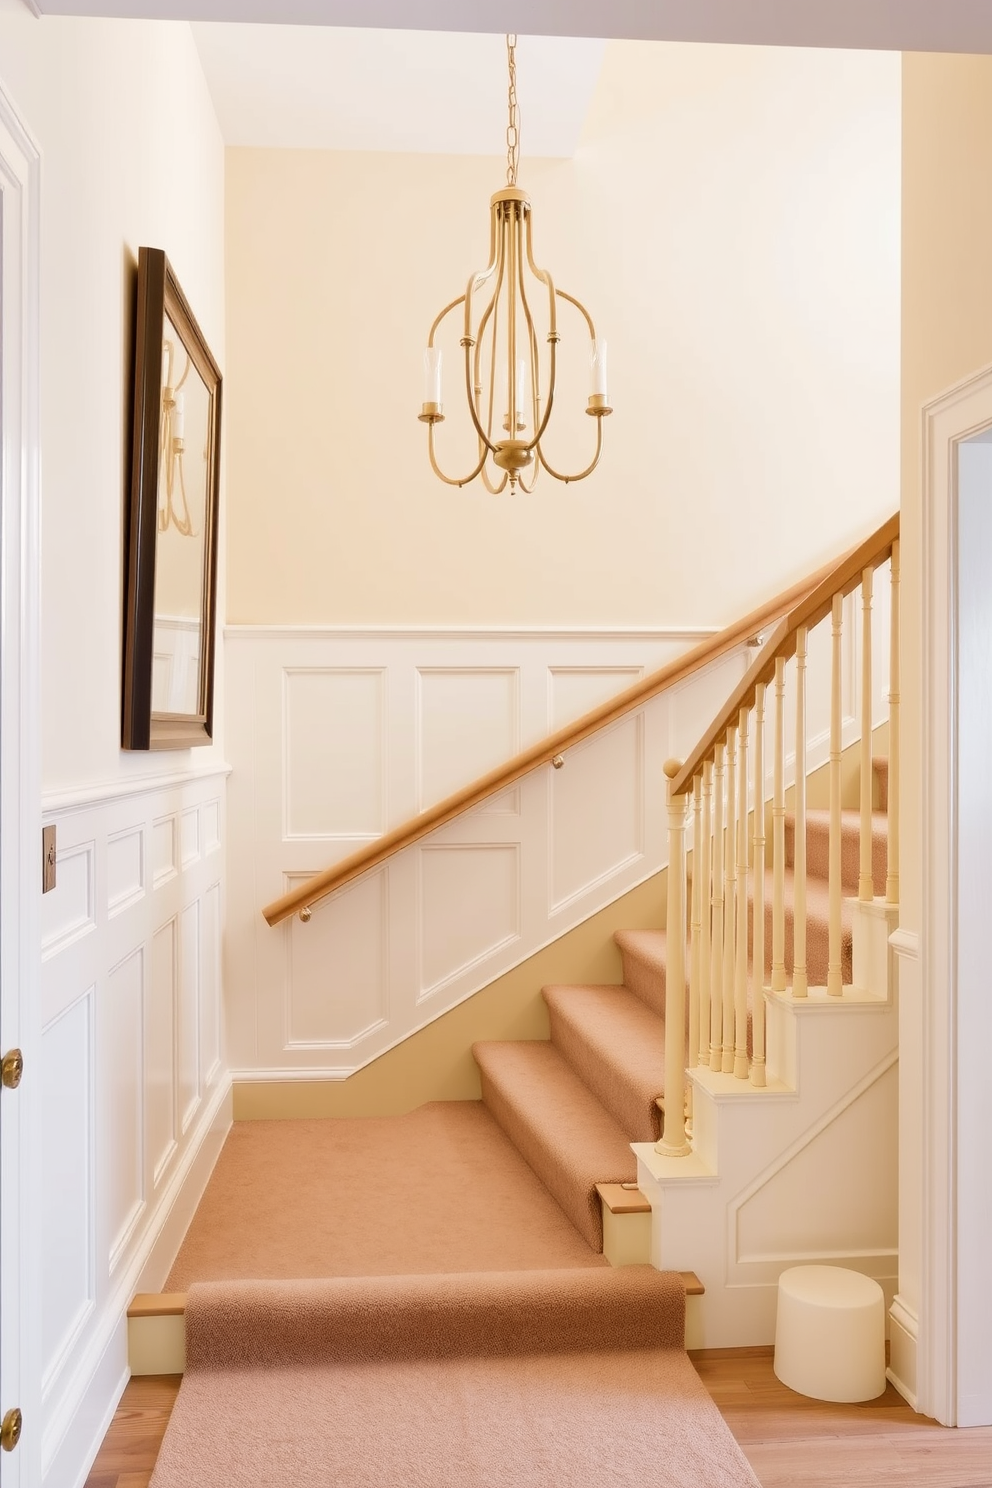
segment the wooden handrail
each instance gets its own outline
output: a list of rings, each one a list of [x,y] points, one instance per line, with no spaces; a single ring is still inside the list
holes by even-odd
[[[707,759],[712,758],[714,746],[725,738],[728,728],[737,721],[740,709],[750,709],[754,704],[756,686],[773,681],[777,657],[789,658],[795,653],[796,635],[800,627],[811,629],[830,613],[833,599],[838,594],[846,596],[861,584],[864,569],[877,567],[890,556],[893,542],[899,539],[900,520],[898,511],[872,534],[827,571],[778,624],[762,650],[689,756],[672,783],[672,796],[685,795]]]
[[[819,593],[826,581],[862,550],[858,547],[839,561],[835,560],[660,669],[457,792],[324,871],[318,873],[262,910],[264,918],[271,927],[332,893],[378,864],[515,783],[521,778],[637,708],[727,652],[785,614],[793,614],[804,599]]]

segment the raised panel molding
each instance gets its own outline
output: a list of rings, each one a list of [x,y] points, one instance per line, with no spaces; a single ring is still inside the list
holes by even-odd
[[[142,897],[145,891],[145,834],[141,826],[110,836],[107,847],[108,913],[112,917],[121,913]]]
[[[184,908],[180,917],[178,1074],[179,1108],[182,1132],[186,1131],[195,1114],[201,1093],[200,1076],[200,1047],[201,937],[200,901],[196,900]]]
[[[145,949],[139,945],[108,974],[100,1035],[101,1053],[108,1068],[114,1071],[101,1145],[104,1153],[109,1241],[108,1272],[112,1276],[122,1258],[145,1203],[144,1118],[145,1114],[144,1039],[146,983]]]
[[[307,667],[286,666],[283,670],[283,761],[284,835],[291,839],[372,837],[384,831],[385,803],[384,761],[385,753],[385,715],[384,674],[381,668]]]
[[[178,871],[177,834],[177,819],[174,814],[155,820],[152,831],[152,842],[153,882],[156,890],[176,876]]]
[[[200,833],[199,810],[196,806],[182,812],[180,828],[181,842],[181,865],[183,869],[187,868],[198,860],[200,853]]]
[[[471,782],[520,751],[519,696],[519,669],[481,667],[473,668],[418,668],[417,809],[423,811],[461,786]]]
[[[144,1059],[147,1142],[146,1163],[152,1174],[152,1188],[158,1190],[179,1136],[177,1116],[176,1057],[178,1005],[177,992],[177,919],[173,916],[153,934],[150,954],[151,994],[148,1002]]]
[[[644,855],[644,718],[633,714],[569,751],[563,768],[549,775],[551,876],[549,886],[552,915],[556,915]]]
[[[92,985],[42,1029],[43,1123],[41,1153],[47,1198],[42,1264],[42,1391],[46,1400],[72,1354],[74,1344],[93,1311],[96,1302],[94,1158],[95,1135],[94,1038],[93,1010],[95,989]]]
[[[95,842],[87,841],[58,850],[56,867],[57,887],[42,898],[42,956],[46,960],[59,954],[69,945],[96,928],[95,888]]]
[[[201,1018],[200,1041],[200,1057],[201,1089],[206,1090],[212,1085],[220,1069],[222,1054],[221,1026],[222,1010],[222,884],[218,881],[210,885],[203,897],[203,922],[200,1011]]]
[[[728,1205],[728,1279],[739,1284],[774,1283],[783,1264],[858,1258],[869,1273],[880,1263],[886,1275],[893,1274],[898,1245],[896,1165],[898,1110],[898,1051],[893,1051]],[[843,1191],[847,1155],[856,1144],[863,1157],[866,1143],[874,1144],[877,1159],[872,1182],[859,1192],[850,1191],[848,1206],[842,1212],[836,1208],[836,1194]],[[833,1201],[818,1209],[817,1195],[821,1188]],[[818,1185],[816,1172],[829,1173],[828,1182]],[[868,1167],[859,1161],[859,1172]]]
[[[221,846],[220,811],[220,802],[216,799],[205,802],[201,809],[201,815],[203,826],[203,854],[208,855],[219,850]]]
[[[518,844],[445,844],[423,846],[419,854],[420,886],[420,989],[417,1002],[423,1003],[459,977],[520,937],[520,850]]]
[[[197,1161],[204,1143],[214,1158],[219,1140],[213,1128],[230,1111],[220,1035],[222,996],[219,937],[225,886],[226,765],[45,798],[42,821],[56,825],[61,855],[70,865],[52,899],[40,984],[44,1022],[40,1048],[43,1122],[41,1184],[45,1223],[41,1258],[45,1312],[39,1345],[46,1392],[41,1457],[45,1488],[76,1480],[77,1466],[65,1473],[71,1442],[89,1441],[119,1384],[124,1355],[110,1378],[107,1365],[123,1335],[123,1314],[141,1272],[182,1204],[188,1215],[187,1174],[201,1187],[209,1170]],[[180,973],[185,977],[187,1048],[195,1050],[195,1068],[184,1067],[181,1109]],[[183,934],[198,961],[194,974],[182,963]],[[197,823],[198,852],[191,853],[190,822]]]
[[[556,630],[354,631],[319,627],[229,627],[226,633],[226,742],[231,762],[225,957],[230,1058],[239,1079],[344,1078],[666,865],[663,761],[670,751],[671,697],[664,694],[604,733],[568,752],[562,771],[543,767],[314,907],[309,923],[295,918],[271,930],[260,916],[263,905],[548,734],[549,722],[575,717],[696,645],[710,630],[605,632]],[[710,722],[712,686],[705,671],[680,700],[680,720],[698,733]],[[719,661],[721,698],[750,655],[743,646]]]
[[[388,1016],[388,874],[385,867],[362,878],[325,902],[308,925],[294,918],[287,940],[287,990],[285,1010],[285,1048],[295,1050],[346,1050],[356,1048],[385,1023]],[[287,879],[286,890],[294,885]]]

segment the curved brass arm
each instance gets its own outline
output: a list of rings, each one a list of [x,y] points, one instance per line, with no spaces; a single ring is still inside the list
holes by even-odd
[[[557,288],[556,294],[560,297],[568,302],[578,309],[585,319],[589,329],[591,339],[595,341],[596,337],[595,327],[591,317],[582,303],[576,298],[567,292]]]
[[[430,463],[434,472],[441,481],[449,485],[461,487],[469,483],[478,476],[484,467],[488,452],[484,452],[479,464],[471,474],[461,478],[451,478],[445,475],[437,463],[434,446],[434,424],[432,421],[428,426],[429,452]]]
[[[597,441],[595,455],[590,464],[580,473],[569,475],[560,474],[549,464],[542,451],[538,446],[537,453],[540,462],[548,471],[550,475],[566,484],[576,482],[585,478],[594,471],[600,459],[603,445],[602,417],[597,417]]]
[[[434,344],[434,338],[438,328],[441,323],[448,314],[459,305],[463,303],[466,297],[463,295],[455,299],[442,310],[435,319],[431,327],[428,339],[428,347],[432,348]]]

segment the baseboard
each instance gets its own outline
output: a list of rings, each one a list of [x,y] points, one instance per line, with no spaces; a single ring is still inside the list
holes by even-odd
[[[52,1457],[43,1463],[43,1482],[47,1488],[84,1488],[93,1460],[111,1424],[129,1378],[127,1362],[126,1330],[123,1319],[111,1336],[104,1351],[89,1379],[82,1397]]]
[[[163,1204],[163,1217],[139,1274],[129,1289],[125,1308],[135,1291],[161,1291],[209,1179],[233,1120],[233,1096],[230,1076],[228,1074],[219,1084],[201,1119],[199,1135],[190,1148],[187,1160],[179,1169],[168,1189]]]
[[[163,1193],[145,1239],[105,1305],[98,1324],[52,1417],[47,1422],[42,1446],[43,1488],[81,1488],[102,1442],[128,1378],[126,1310],[141,1278],[145,1288],[158,1288],[167,1273],[212,1170],[231,1121],[231,1077],[223,1077],[203,1110],[183,1160]]]
[[[918,1330],[918,1316],[898,1295],[894,1299],[889,1313],[890,1345],[889,1364],[885,1375],[914,1411],[918,1410],[917,1378]]]

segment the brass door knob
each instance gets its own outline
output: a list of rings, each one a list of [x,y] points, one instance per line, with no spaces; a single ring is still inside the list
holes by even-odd
[[[3,1058],[0,1068],[0,1077],[5,1088],[17,1089],[22,1079],[24,1064],[22,1052],[18,1047],[9,1051]]]
[[[20,1409],[15,1407],[6,1413],[0,1426],[0,1446],[4,1451],[11,1452],[16,1448],[20,1438],[22,1427],[22,1414]]]

